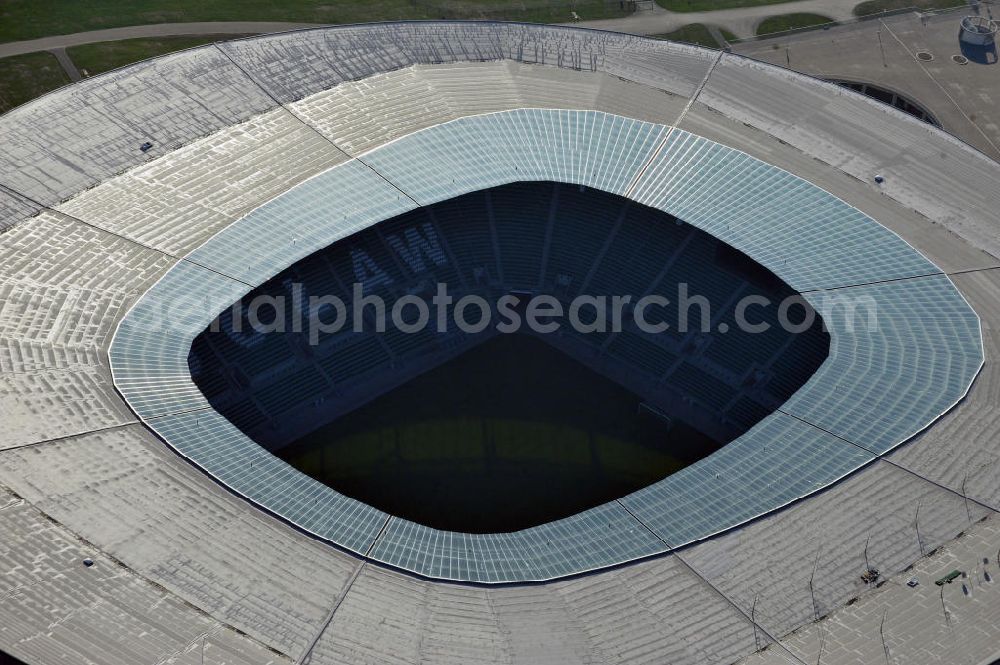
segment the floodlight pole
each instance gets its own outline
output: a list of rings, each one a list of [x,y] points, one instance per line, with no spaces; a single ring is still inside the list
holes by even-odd
[[[964,500],[969,524],[973,522],[969,500],[968,495],[966,490],[966,486],[969,476],[969,472],[967,471],[963,480],[962,489],[962,493]]]
[[[877,29],[877,36],[882,60],[884,68],[887,68],[886,55],[885,57],[884,47],[881,35],[881,29]]]
[[[880,635],[884,652],[886,663],[886,665],[891,665],[890,661],[889,650],[886,641],[884,631],[884,625],[887,617],[888,609],[886,609],[883,614],[883,616],[880,625]]]
[[[818,563],[821,550],[818,549],[814,562],[809,582],[809,587],[813,605],[815,619],[819,620],[819,610],[815,595],[814,586],[814,578],[818,567]]]
[[[871,568],[868,556],[868,552],[870,541],[871,533],[869,532],[866,539],[866,543],[864,549],[864,555],[866,570],[866,574]]]

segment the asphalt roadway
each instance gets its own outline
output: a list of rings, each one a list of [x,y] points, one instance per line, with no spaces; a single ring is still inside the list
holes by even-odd
[[[574,22],[574,26],[648,35],[665,34],[692,23],[706,23],[726,29],[740,37],[752,36],[758,24],[767,17],[796,12],[818,13],[839,20],[851,18],[853,8],[861,0],[797,0],[779,4],[702,12],[671,12],[654,4],[652,10],[639,11],[623,18]],[[106,29],[0,44],[0,58],[40,51],[51,51],[91,43],[131,39],[191,35],[231,34],[236,35],[268,33],[315,27],[321,24],[281,22],[239,22],[224,22],[166,23]]]

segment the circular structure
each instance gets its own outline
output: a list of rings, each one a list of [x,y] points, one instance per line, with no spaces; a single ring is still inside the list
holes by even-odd
[[[993,44],[1000,25],[998,22],[989,18],[980,16],[967,16],[962,19],[961,23],[960,40],[971,45],[988,46]]]
[[[968,64],[969,60],[966,56],[956,54],[952,56],[952,60],[957,64],[962,65]]]
[[[935,58],[932,53],[925,51],[917,51],[916,56],[919,60],[927,62],[931,61]]]
[[[926,123],[837,86],[724,53],[630,36],[566,28],[486,23],[399,23],[312,30],[233,41],[166,56],[68,87],[0,118],[0,136],[10,148],[0,159],[0,255],[4,255],[4,360],[11,373],[3,404],[9,425],[0,441],[1,516],[39,508],[56,525],[124,564],[128,579],[92,592],[177,608],[140,626],[109,603],[87,603],[97,622],[126,628],[92,638],[111,651],[119,635],[201,634],[210,616],[222,641],[254,663],[280,657],[325,662],[470,660],[470,648],[484,659],[634,662],[633,641],[653,661],[733,662],[840,607],[881,574],[902,570],[992,511],[1000,473],[991,463],[994,425],[979,418],[974,382],[984,362],[983,309],[1000,241],[990,223],[997,164]],[[702,234],[758,263],[818,311],[829,334],[829,356],[741,435],[707,457],[639,491],[567,518],[515,532],[475,534],[440,531],[386,513],[314,481],[275,457],[215,409],[192,376],[191,345],[221,312],[325,247],[367,234],[393,249],[407,290],[438,270],[460,273],[471,294],[481,265],[434,222],[449,256],[432,261],[432,241],[397,220],[460,198],[518,183],[551,183],[556,191],[598,192],[677,221],[661,226],[679,238],[651,258],[665,273]],[[798,361],[783,352],[734,372],[741,344],[722,356],[715,332],[664,345],[677,366],[698,369],[684,394],[719,398],[719,413],[731,413]],[[497,278],[482,282],[507,293],[526,290],[503,253],[506,226],[492,222]],[[525,223],[521,242],[550,262],[571,254],[555,241],[550,226]],[[31,662],[46,662],[44,640],[0,633],[0,646]],[[614,252],[610,236],[582,260],[589,273]],[[140,648],[164,658],[178,644],[150,637]],[[639,270],[638,245],[630,249],[618,277]],[[748,277],[726,295],[727,301],[754,289]],[[432,656],[405,645],[433,637]],[[64,548],[16,537],[19,548]],[[656,350],[629,361],[653,367]],[[404,367],[410,355],[390,354],[393,369]]]
[[[940,270],[887,230],[828,193],[784,171],[686,131],[595,111],[531,109],[462,117],[409,135],[363,154],[363,161],[338,165],[293,188],[220,231],[162,277],[121,321],[109,351],[115,385],[136,414],[170,445],[238,493],[305,530],[361,555],[428,577],[487,583],[540,581],[617,564],[684,546],[743,523],[829,485],[912,437],[964,395],[983,362],[978,318]],[[323,247],[401,213],[511,181],[553,180],[618,194],[678,217],[755,258],[813,303],[831,334],[831,355],[807,384],[770,416],[708,458],[631,495],[562,521],[515,533],[473,535],[434,530],[383,513],[307,478],[265,451],[214,410],[191,379],[182,379],[193,337],[246,292]],[[842,315],[824,300],[833,288],[875,301],[883,330],[858,333],[860,313]],[[903,384],[898,384],[898,366],[913,367]],[[455,150],[462,144],[478,146],[468,155]],[[859,358],[886,358],[873,366]],[[711,187],[679,185],[708,181]]]

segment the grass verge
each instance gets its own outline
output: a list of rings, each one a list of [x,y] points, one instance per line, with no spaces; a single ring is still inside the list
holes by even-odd
[[[697,12],[768,5],[789,2],[789,0],[656,0],[660,6],[671,11],[680,12]]]
[[[0,112],[5,112],[34,98],[68,83],[69,80],[53,54],[46,52],[40,52],[0,59]]]
[[[626,15],[621,3],[608,0],[288,0],[279,3],[272,0],[172,0],[93,0],[70,2],[63,0],[3,0],[0,4],[0,42],[27,40],[46,36],[136,25],[181,22],[227,21],[270,21],[316,23],[349,23],[388,20],[417,19],[472,19],[485,18],[541,22],[569,22],[574,11],[584,20]]]
[[[672,32],[655,35],[653,37],[661,39],[683,42],[705,46],[711,48],[721,48],[722,45],[717,42],[705,24],[696,23],[684,26],[681,28]],[[735,35],[727,30],[719,29],[723,36],[728,41],[732,41],[736,39]]]
[[[925,9],[947,9],[968,4],[962,0],[868,0],[855,6],[852,11],[855,16],[865,16],[883,12],[910,8]]]
[[[762,21],[758,26],[756,32],[757,35],[763,35],[797,29],[816,26],[833,22],[832,18],[818,14],[808,13],[793,13],[770,17]]]
[[[78,68],[86,76],[91,76],[143,60],[173,52],[221,40],[237,38],[239,35],[202,35],[195,36],[136,39],[88,44],[69,48],[67,52]]]

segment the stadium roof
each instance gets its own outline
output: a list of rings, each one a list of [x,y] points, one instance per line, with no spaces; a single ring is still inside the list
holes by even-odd
[[[181,261],[139,300],[120,325],[109,352],[115,384],[134,411],[170,445],[233,490],[309,532],[375,560],[429,577],[484,583],[540,581],[614,565],[689,544],[776,509],[839,480],[918,432],[963,397],[983,362],[978,317],[942,272],[899,238],[851,206],[802,179],[731,148],[670,128],[599,112],[531,109],[465,117],[414,133],[315,176],[228,226]],[[344,496],[276,458],[215,411],[194,383],[187,366],[192,341],[222,310],[293,263],[338,240],[413,208],[513,181],[561,181],[625,195],[690,222],[751,256],[802,293],[823,313],[831,335],[832,353],[810,381],[774,414],[709,457],[642,490],[570,518],[513,533],[471,534],[444,532],[412,523]],[[823,304],[830,293],[820,289],[835,289],[839,299],[866,305],[855,312]],[[877,316],[876,329],[869,329],[868,315]]]
[[[978,365],[977,326],[955,285],[988,325],[983,340],[991,358],[997,351],[1000,236],[993,220],[1000,203],[998,165],[945,133],[849,91],[737,56],[623,35],[553,27],[481,23],[405,23],[323,29],[247,39],[178,53],[78,83],[0,117],[0,266],[0,413],[0,518],[9,592],[0,608],[0,647],[30,662],[167,662],[208,635],[219,661],[290,662],[311,651],[313,663],[396,659],[411,662],[626,662],[732,662],[767,645],[773,662],[816,662],[816,643],[826,663],[884,658],[874,610],[841,623],[824,622],[830,638],[777,640],[862,593],[861,566],[897,572],[967,530],[979,549],[949,548],[975,565],[999,541],[992,523],[969,525],[1000,507],[1000,426],[995,421],[997,374],[989,362],[964,401],[908,445],[892,450],[960,397]],[[277,197],[307,190],[314,177],[366,178],[357,158],[434,149],[433,133],[533,112],[597,111],[669,139],[640,180],[665,181],[678,154],[745,169],[745,174],[843,200],[843,225],[900,243],[863,215],[898,234],[928,259],[893,244],[898,260],[843,263],[850,276],[815,259],[823,244],[803,240],[810,262],[768,252],[774,241],[796,242],[795,225],[765,242],[733,218],[730,241],[815,297],[844,285],[871,293],[889,322],[861,348],[843,344],[798,395],[759,427],[775,428],[761,456],[798,449],[783,427],[794,419],[831,432],[818,440],[866,466],[831,488],[729,533],[642,561],[548,584],[486,588],[421,580],[316,542],[221,489],[151,436],[113,388],[107,351],[113,330],[146,292],[208,270],[190,261],[211,238]],[[943,616],[937,589],[926,583],[907,596],[887,596],[908,615],[907,639],[892,643],[895,658],[986,659],[996,648],[995,593],[986,584]],[[673,545],[706,534],[721,513],[707,501],[696,522],[677,522],[657,508],[644,515],[660,541]],[[708,225],[674,193],[627,184],[622,191],[652,206],[675,206],[685,222]],[[205,294],[227,304],[258,281],[234,274],[242,284],[217,275],[198,283]],[[865,372],[875,348],[902,354],[885,363],[858,403],[844,389]],[[399,544],[421,542],[401,521],[379,557],[413,569]],[[781,493],[734,483],[764,502],[725,506],[738,516],[767,508]],[[639,512],[669,498],[653,489],[633,505]],[[550,177],[570,167],[532,160]],[[89,572],[77,564],[85,553],[98,563]],[[449,196],[425,182],[422,197]],[[417,191],[420,173],[399,172]],[[809,476],[790,495],[811,492]],[[209,245],[203,260],[223,260]],[[189,377],[173,376],[182,395]]]

